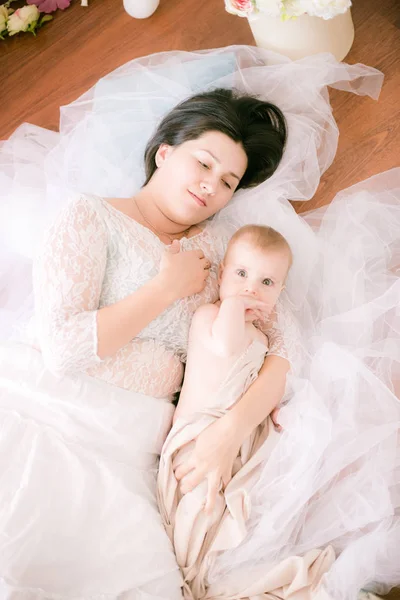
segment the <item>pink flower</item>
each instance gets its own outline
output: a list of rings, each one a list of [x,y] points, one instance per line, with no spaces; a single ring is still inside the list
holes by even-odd
[[[20,32],[33,31],[33,33],[35,29],[40,15],[40,13],[36,6],[24,6],[21,8],[17,9],[14,13],[10,15],[8,19],[7,26],[9,36],[12,36]]]
[[[227,12],[243,17],[247,17],[254,12],[255,4],[253,0],[225,0],[225,7]]]
[[[69,7],[71,0],[27,0],[28,4],[33,4],[37,6],[40,11],[46,13],[50,13],[55,11],[59,9],[63,10]]]

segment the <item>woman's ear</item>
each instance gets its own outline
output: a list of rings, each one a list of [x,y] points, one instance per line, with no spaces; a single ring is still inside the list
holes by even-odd
[[[164,162],[168,156],[169,156],[173,149],[173,146],[163,143],[164,144],[160,144],[155,156],[155,162],[158,169]]]

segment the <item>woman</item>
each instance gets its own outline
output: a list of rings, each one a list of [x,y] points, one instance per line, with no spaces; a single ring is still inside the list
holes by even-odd
[[[142,591],[153,597],[179,598],[180,581],[172,553],[158,517],[155,496],[156,459],[169,428],[173,412],[172,398],[181,385],[190,317],[200,304],[217,298],[216,270],[223,250],[225,231],[205,222],[228,203],[237,188],[257,184],[272,174],[280,162],[286,138],[285,118],[274,105],[221,89],[191,97],[166,116],[149,142],[145,154],[147,177],[145,185],[133,198],[109,200],[82,195],[70,202],[49,232],[34,272],[34,283],[39,350],[27,347],[19,350],[27,375],[23,378],[29,389],[30,402],[16,390],[14,401],[19,414],[7,418],[12,438],[5,436],[3,457],[15,438],[25,440],[26,447],[7,463],[11,472],[33,468],[20,496],[20,478],[9,480],[1,492],[14,501],[3,514],[2,576],[9,589],[39,594],[42,598],[107,594],[111,597]],[[285,359],[271,365],[271,374],[284,386]],[[12,351],[4,350],[4,360],[13,371],[9,382],[19,379]],[[24,523],[23,543],[12,532]],[[45,396],[51,399],[51,407],[42,402]]]
[[[305,298],[313,274],[314,235],[281,197],[310,195],[334,153],[336,133],[329,106],[319,88],[329,82],[360,77],[359,69],[310,61],[308,77],[288,61],[269,66],[261,51],[252,49],[225,50],[202,57],[173,56],[147,59],[148,81],[139,62],[125,78],[118,73],[99,82],[89,101],[94,110],[71,127],[71,116],[87,109],[88,96],[64,112],[61,141],[49,140],[45,169],[51,169],[53,198],[70,186],[88,191],[70,202],[50,231],[35,270],[37,333],[41,351],[25,343],[2,345],[1,376],[1,502],[0,572],[5,598],[180,598],[181,578],[155,502],[156,462],[173,416],[172,396],[180,386],[190,316],[201,303],[216,299],[216,265],[222,255],[226,239],[238,224],[268,219],[276,229],[290,229],[289,239],[296,258],[288,288],[297,292],[289,297],[303,318],[308,314]],[[275,323],[269,333],[276,343],[258,379],[234,410],[196,438],[195,460],[191,464],[191,485],[213,473],[214,479],[231,462],[246,435],[264,419],[282,395],[288,364],[284,353],[298,353],[297,337],[286,349]],[[168,116],[147,150],[148,179],[143,189],[132,194],[125,174],[133,169],[129,147],[144,137],[130,132],[131,122],[147,128],[149,111],[165,114],[165,82],[170,77],[174,59],[177,73],[206,87],[217,82],[250,85],[261,96],[278,94],[287,110],[291,139],[281,166],[267,189],[261,186],[246,196],[245,211],[241,193],[229,203],[236,188],[261,181],[277,168],[286,136],[280,111],[257,100],[234,100],[228,91],[196,97],[171,114],[197,121],[194,132],[170,139],[163,128],[176,134],[186,131]],[[227,563],[246,566],[263,535],[255,522],[251,550],[244,544],[235,555],[221,556],[220,573],[227,574]],[[276,549],[277,530],[270,548],[277,560],[297,546],[282,536]],[[129,76],[141,77],[135,118],[126,120],[138,82]],[[206,127],[198,103],[216,98]],[[254,130],[256,152],[246,145],[242,119],[251,139]],[[260,489],[254,517],[266,515]],[[297,96],[288,97],[281,86],[292,86],[296,76]],[[24,169],[30,140],[21,135]],[[159,104],[154,105],[154,85],[161,85]],[[233,118],[227,110],[232,100],[236,107]],[[43,131],[38,134],[44,148],[48,140]],[[282,310],[286,328],[293,325]],[[41,158],[36,145],[35,162]],[[197,109],[189,115],[193,101]]]

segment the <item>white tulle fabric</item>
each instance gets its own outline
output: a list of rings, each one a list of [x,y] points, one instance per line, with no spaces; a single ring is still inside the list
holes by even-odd
[[[100,362],[96,354],[95,309],[127,293],[157,269],[161,247],[151,234],[108,206],[106,197],[130,197],[143,183],[142,153],[147,139],[166,111],[195,91],[231,85],[276,103],[286,115],[290,136],[282,163],[272,178],[256,188],[238,192],[231,203],[208,224],[197,239],[185,240],[186,247],[203,246],[216,262],[222,251],[222,242],[242,223],[267,223],[283,233],[291,245],[295,260],[271,331],[285,343],[292,367],[280,420],[285,428],[250,494],[250,513],[245,536],[235,548],[214,557],[208,580],[224,593],[239,580],[250,585],[267,569],[287,558],[331,546],[337,558],[322,580],[319,592],[334,600],[352,600],[360,586],[386,587],[400,580],[396,551],[399,546],[400,466],[398,439],[400,411],[394,388],[399,380],[399,277],[400,175],[396,169],[348,190],[326,208],[298,217],[287,199],[310,199],[335,155],[338,133],[331,111],[326,85],[377,98],[382,80],[380,72],[361,65],[338,64],[329,54],[293,61],[254,47],[232,47],[214,51],[164,53],[133,61],[104,78],[77,101],[61,109],[60,134],[23,124],[0,148],[0,332],[5,340],[20,326],[19,342],[3,343],[0,376],[1,422],[0,575],[6,599],[177,599],[180,578],[155,508],[155,480],[146,483],[171,419],[172,405],[155,394],[176,390],[186,349],[184,331],[198,302],[209,301],[216,295],[214,275],[204,298],[176,305],[113,360]],[[87,262],[68,259],[57,231],[70,219],[70,238],[88,247]],[[32,261],[34,257],[38,310],[32,337],[24,325],[32,313]],[[46,249],[38,254],[46,228],[55,221]],[[127,250],[134,253],[139,272],[127,268]],[[157,548],[156,557],[142,551],[144,547]],[[37,335],[44,354],[32,347]],[[114,264],[106,249],[119,253]]]
[[[159,454],[171,424],[174,406],[166,399],[158,399],[130,392],[84,375],[56,377],[44,367],[41,353],[28,345],[11,343],[0,345],[0,474],[0,598],[6,600],[177,600],[180,596],[181,579],[173,552],[160,518],[156,500],[156,479]]]
[[[397,396],[400,389],[400,315],[399,311],[400,219],[400,169],[394,169],[342,192],[328,207],[304,215],[304,223],[312,227],[317,259],[311,272],[306,300],[294,313],[302,331],[298,338],[299,356],[304,355],[291,379],[290,401],[281,409],[280,422],[284,429],[279,441],[264,464],[258,482],[251,491],[251,511],[245,539],[233,550],[216,556],[209,577],[210,584],[221,590],[232,589],[232,584],[250,586],[269,569],[291,556],[303,556],[312,549],[332,546],[338,559],[323,579],[323,588],[330,597],[340,600],[354,598],[360,588],[366,585],[383,592],[400,580],[400,566],[393,547],[400,542],[400,404]]]
[[[2,308],[0,326],[5,335],[9,335],[15,317],[23,319],[32,309],[30,270],[31,262],[41,244],[44,230],[50,224],[74,192],[91,194],[103,197],[130,197],[144,183],[143,153],[147,140],[164,114],[178,102],[196,92],[218,86],[231,87],[266,98],[280,106],[287,119],[290,133],[285,155],[278,170],[271,179],[252,191],[241,191],[218,218],[235,228],[239,224],[261,218],[272,218],[272,225],[278,228],[289,222],[287,198],[303,200],[312,197],[318,185],[321,174],[330,166],[336,152],[338,132],[329,103],[326,85],[377,98],[383,75],[377,70],[361,65],[350,66],[336,62],[330,54],[320,55],[293,62],[286,58],[257,48],[236,46],[210,51],[160,53],[132,61],[108,75],[72,104],[61,108],[60,135],[25,123],[0,147],[0,185],[2,201],[0,207],[0,232]],[[300,279],[295,281],[297,303],[301,305],[310,266],[308,261],[298,271]],[[295,251],[305,243],[296,235],[292,241]],[[276,210],[273,201],[284,200]]]

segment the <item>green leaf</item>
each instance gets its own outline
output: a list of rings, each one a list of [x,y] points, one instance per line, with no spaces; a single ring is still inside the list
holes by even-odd
[[[30,32],[31,33],[35,36],[36,36],[36,29],[38,26],[38,21],[33,21],[35,22],[30,23],[27,29],[26,28],[26,32]]]
[[[46,22],[53,20],[53,16],[51,15],[46,15],[42,17],[40,21],[40,25],[41,25]]]

